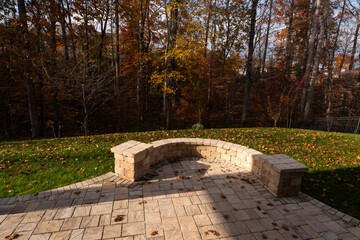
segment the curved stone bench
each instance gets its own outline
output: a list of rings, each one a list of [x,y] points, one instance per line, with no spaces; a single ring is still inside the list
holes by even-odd
[[[286,155],[282,154],[278,155],[267,155],[255,150],[240,145],[213,139],[189,138],[176,138],[174,139],[166,139],[157,141],[147,144],[132,140],[114,147],[110,149],[115,154],[115,173],[118,177],[126,179],[133,182],[142,178],[149,170],[151,165],[158,163],[160,161],[174,158],[187,157],[199,157],[225,161],[233,163],[251,171],[258,176],[260,183],[268,189],[273,194],[277,196],[285,196],[296,195],[300,190],[301,180],[304,173],[308,171],[307,167]]]

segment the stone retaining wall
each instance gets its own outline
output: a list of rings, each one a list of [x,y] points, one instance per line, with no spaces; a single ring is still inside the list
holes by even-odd
[[[133,182],[143,177],[149,170],[151,165],[155,164],[160,161],[173,158],[188,157],[200,157],[226,161],[236,164],[245,168],[257,175],[261,184],[265,186],[271,193],[277,196],[288,196],[297,194],[300,190],[301,180],[304,172],[309,171],[307,167],[286,155],[282,154],[278,155],[267,155],[255,150],[240,145],[213,139],[189,138],[176,138],[174,139],[166,139],[157,141],[147,144],[132,140],[114,147],[110,150],[115,154],[115,173],[118,177],[126,179]]]

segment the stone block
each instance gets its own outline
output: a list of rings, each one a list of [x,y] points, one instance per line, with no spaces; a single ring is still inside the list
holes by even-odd
[[[212,146],[207,146],[207,150],[211,152],[215,152],[217,148]]]
[[[119,160],[123,160],[124,158],[125,157],[121,154],[114,153],[114,155],[115,159]]]
[[[211,156],[211,152],[206,150],[201,150],[200,153],[203,157],[208,158],[212,157]]]
[[[221,147],[226,150],[230,150],[230,149],[232,145],[232,143],[229,143],[227,142]]]
[[[227,152],[228,151],[220,147],[217,147],[216,152],[223,154],[226,154]]]
[[[141,142],[130,140],[130,141],[123,143],[112,148],[111,147],[111,152],[122,155],[123,151],[127,149],[135,146],[139,144],[141,144]]]
[[[222,150],[222,147],[227,143],[225,142],[220,140],[216,142],[218,143],[216,144],[217,148],[221,148]]]
[[[230,148],[231,152],[232,151],[238,152],[236,151],[242,146],[238,144],[233,144]]]
[[[211,158],[213,158],[217,160],[218,159],[220,159],[221,155],[222,154],[216,151],[212,151],[211,154]]]
[[[221,159],[225,160],[226,161],[230,161],[231,160],[231,156],[227,154],[221,154]]]
[[[211,144],[211,139],[204,139],[203,141],[203,145],[206,146],[210,146]]]
[[[173,153],[173,157],[183,157],[181,156],[182,152],[181,150],[174,150]]]
[[[218,140],[211,139],[210,144],[211,146],[216,147],[217,147]]]

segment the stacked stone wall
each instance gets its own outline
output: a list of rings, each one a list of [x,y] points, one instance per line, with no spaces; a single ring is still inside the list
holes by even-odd
[[[288,196],[297,194],[300,190],[301,180],[304,173],[309,169],[304,165],[284,154],[274,155],[267,155],[255,150],[239,145],[219,140],[196,138],[176,138],[174,139],[166,139],[153,142],[148,144],[135,141],[129,141],[119,145],[110,150],[114,153],[115,161],[115,173],[118,177],[126,179],[133,182],[143,177],[149,171],[150,166],[164,160],[185,157],[200,157],[230,162],[251,171],[258,176],[260,183],[266,187],[271,193],[277,196]]]

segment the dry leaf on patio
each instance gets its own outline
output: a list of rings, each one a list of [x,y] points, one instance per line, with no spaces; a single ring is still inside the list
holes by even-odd
[[[289,227],[285,224],[283,224],[282,227],[285,231],[289,231]]]
[[[226,199],[226,196],[223,194],[221,194],[221,198]]]
[[[208,232],[213,233],[213,235],[217,236],[221,236],[220,235],[217,231],[213,230],[208,230]]]
[[[81,192],[82,191],[78,191],[74,192],[75,195],[79,195]]]
[[[152,231],[150,235],[153,236],[158,234],[158,231],[153,231],[153,233]]]
[[[290,212],[288,209],[284,208],[283,210],[286,212]]]
[[[249,184],[253,184],[252,183],[251,179],[250,179],[246,177],[241,177],[240,179],[243,181],[245,181],[249,183]]]
[[[20,234],[14,233],[10,235],[5,237],[5,239],[10,240],[15,239],[21,235],[18,235]]]
[[[264,234],[262,234],[262,238],[264,239],[268,239],[266,235]]]
[[[298,238],[298,237],[296,234],[292,234],[293,239],[294,238]]]
[[[189,176],[185,176],[179,175],[178,178],[185,180],[187,180],[191,178]]]
[[[125,215],[116,215],[118,216],[114,219],[115,221],[116,222],[123,221],[125,219],[124,216]]]
[[[147,203],[147,201],[145,200],[142,201],[137,204],[141,205]]]

